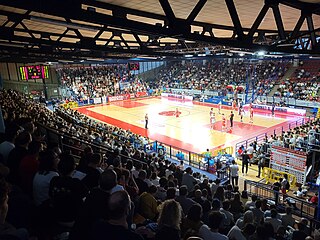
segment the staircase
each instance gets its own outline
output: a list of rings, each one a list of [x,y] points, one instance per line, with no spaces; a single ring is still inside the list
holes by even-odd
[[[277,92],[278,89],[280,84],[276,84],[272,87],[274,88],[269,92],[268,96],[270,97],[274,96],[275,92]]]
[[[284,81],[291,78],[294,73],[298,67],[291,66],[290,68],[289,66],[289,68],[284,75],[280,80],[280,81]]]
[[[294,73],[298,67],[295,67],[291,65],[286,72],[283,77],[279,80],[277,81],[281,83],[282,82],[286,80],[291,78],[291,77]],[[268,95],[272,97],[279,87],[280,84],[275,84],[273,88]]]

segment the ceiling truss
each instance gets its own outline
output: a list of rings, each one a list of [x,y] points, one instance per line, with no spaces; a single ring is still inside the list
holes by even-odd
[[[195,20],[208,0],[199,0],[186,19],[177,18],[168,0],[158,0],[165,15],[163,15],[126,8],[98,1],[84,0],[79,1],[67,0],[59,2],[52,0],[41,1],[37,0],[2,0],[1,5],[10,8],[1,8],[0,15],[4,20],[0,28],[0,61],[53,61],[61,59],[76,60],[86,59],[127,58],[140,56],[169,57],[181,57],[188,53],[188,49],[198,49],[199,53],[205,53],[206,49],[211,48],[210,54],[220,50],[222,46],[253,51],[263,49],[269,52],[320,54],[320,26],[315,26],[312,15],[320,15],[320,5],[305,3],[295,0],[266,0],[257,17],[249,29],[242,26],[239,15],[233,0],[224,0],[232,22],[231,26],[199,22]],[[301,14],[292,32],[285,29],[279,5],[281,4],[300,10]],[[263,29],[259,28],[268,11],[272,11],[276,25],[276,29]],[[156,24],[130,19],[127,15],[152,19]],[[218,37],[214,34],[216,30],[222,30],[229,31],[231,37]],[[45,27],[38,31],[32,24],[41,24]],[[308,29],[301,31],[301,27],[306,21]],[[12,12],[12,7],[20,10]],[[202,31],[193,31],[195,27]],[[50,27],[56,29],[51,31]]]

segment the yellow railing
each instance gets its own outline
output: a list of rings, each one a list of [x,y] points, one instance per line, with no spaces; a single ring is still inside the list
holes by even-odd
[[[288,179],[290,186],[295,186],[296,184],[296,177],[295,175],[284,172],[277,170],[265,167],[264,167],[262,171],[262,177],[265,178],[267,184],[269,183],[273,183],[277,181],[279,181],[280,178],[284,178],[285,173],[288,177]]]
[[[66,108],[73,108],[78,107],[78,103],[76,102],[70,102],[62,104],[63,107]]]

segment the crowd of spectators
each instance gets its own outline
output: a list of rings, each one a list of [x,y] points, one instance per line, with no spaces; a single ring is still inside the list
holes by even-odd
[[[181,62],[169,66],[161,71],[157,77],[158,87],[187,89],[217,91],[222,91],[226,94],[228,85],[242,86],[239,93],[246,87],[247,78],[250,77],[255,79],[255,86],[250,86],[250,89],[254,87],[259,94],[265,93],[266,95],[270,91],[275,81],[282,77],[286,71],[287,62],[283,62],[263,61],[264,62],[253,63],[237,60],[233,60],[232,62],[228,62],[228,60],[211,60],[204,63],[202,61],[190,62],[186,61],[183,65]]]
[[[281,97],[291,98],[308,101],[319,101],[318,93],[320,85],[319,83],[320,71],[320,65],[318,61],[305,61],[307,62],[299,61],[299,65],[295,71],[292,76],[285,81],[281,82],[274,95],[274,96]]]
[[[291,213],[291,208],[287,208],[285,214],[279,214],[274,206],[268,206],[266,199],[259,199],[253,195],[249,201],[244,191],[240,194],[238,186],[229,185],[225,187],[219,185],[219,181],[213,182],[206,177],[194,173],[190,167],[175,164],[154,153],[146,153],[129,140],[123,143],[116,136],[113,143],[109,143],[110,134],[130,135],[130,132],[102,124],[98,124],[74,111],[58,109],[59,114],[49,111],[45,106],[36,103],[17,92],[3,90],[0,95],[0,101],[6,128],[5,139],[0,145],[1,162],[0,167],[0,239],[28,239],[32,238],[47,239],[52,235],[59,239],[158,239],[178,240],[193,237],[206,240],[217,239],[250,239],[254,240],[287,239],[319,239],[318,233],[311,235],[307,219],[302,219],[296,222]],[[72,150],[61,151],[59,145],[47,141],[40,128],[35,127],[35,123],[40,123],[63,133],[73,134],[75,138],[84,138],[88,134],[87,142],[108,143],[112,151],[107,151],[105,157],[82,142],[78,148],[81,153],[80,160],[77,165]],[[137,158],[141,161],[131,161]]]
[[[318,93],[320,86],[320,82],[314,81],[302,81],[304,82],[286,80],[280,84],[277,90],[274,95],[274,96],[279,97],[291,98],[308,101],[318,101],[320,100],[318,94]]]
[[[60,77],[62,87],[66,89],[67,98],[78,100],[84,100],[92,98],[117,95],[125,93],[133,93],[147,91],[148,87],[147,83],[139,79],[128,70],[127,64],[119,64],[115,65],[107,65],[91,67],[74,67],[57,69],[57,72]]]

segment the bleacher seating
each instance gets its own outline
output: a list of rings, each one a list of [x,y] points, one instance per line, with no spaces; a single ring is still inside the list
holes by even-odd
[[[180,240],[192,237],[200,237],[205,240],[210,239],[232,239],[236,237],[248,237],[253,240],[276,238],[280,235],[286,239],[302,239],[311,234],[307,219],[298,220],[297,226],[289,208],[284,214],[278,214],[277,206],[268,206],[267,199],[258,200],[253,194],[250,201],[244,199],[245,204],[241,201],[239,187],[229,185],[225,188],[217,183],[211,182],[205,177],[192,173],[191,169],[181,165],[177,166],[154,153],[148,154],[132,143],[131,138],[138,137],[131,133],[105,124],[98,123],[70,109],[57,108],[57,112],[50,111],[43,105],[35,102],[18,92],[3,90],[0,94],[0,99],[6,128],[6,141],[0,145],[0,153],[4,154],[3,144],[9,145],[15,140],[15,145],[6,159],[0,166],[2,177],[0,181],[0,208],[1,224],[7,228],[0,228],[0,239],[28,240],[28,233],[39,239],[68,239],[72,240],[116,238],[127,239],[168,239]],[[64,142],[68,134],[73,141],[71,148],[59,149],[64,146],[58,141],[54,146],[52,136],[43,135],[42,128],[54,130]],[[114,150],[104,158],[99,154],[99,143],[109,142],[104,146]],[[288,225],[292,229],[282,232],[278,231],[281,225]],[[73,155],[82,157],[76,169]],[[27,164],[28,168],[20,169],[22,163]],[[10,193],[6,180],[11,184]],[[308,127],[319,126],[317,122]],[[141,160],[132,162],[132,157]],[[9,168],[11,173],[3,171]],[[6,224],[5,219],[13,225]],[[134,212],[132,206],[136,206]]]

